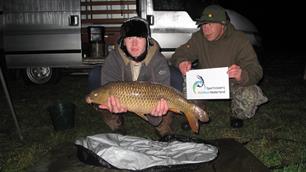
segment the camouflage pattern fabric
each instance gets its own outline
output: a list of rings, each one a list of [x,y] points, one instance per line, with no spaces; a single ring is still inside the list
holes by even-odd
[[[245,86],[240,86],[236,84],[232,83],[231,84],[230,93],[232,98],[231,103],[232,116],[241,119],[246,119],[250,118],[254,116],[258,106],[268,101],[268,98],[264,96],[262,91],[257,85]]]

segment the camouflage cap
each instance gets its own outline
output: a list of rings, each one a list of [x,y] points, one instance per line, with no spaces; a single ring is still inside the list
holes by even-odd
[[[203,11],[200,19],[197,19],[197,20],[196,24],[199,25],[206,23],[217,23],[226,24],[227,20],[226,12],[224,8],[218,5],[209,5],[211,6],[207,6]]]

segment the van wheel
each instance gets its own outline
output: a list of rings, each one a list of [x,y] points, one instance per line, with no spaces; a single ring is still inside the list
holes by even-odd
[[[60,80],[60,69],[57,69],[49,67],[28,67],[24,70],[23,75],[23,77],[26,83],[34,84],[39,85],[47,84],[56,83]]]

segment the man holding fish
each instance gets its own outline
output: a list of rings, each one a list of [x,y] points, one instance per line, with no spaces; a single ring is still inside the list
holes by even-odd
[[[124,22],[121,27],[121,34],[116,47],[106,58],[101,71],[101,82],[98,86],[102,86],[110,82],[119,81],[146,81],[163,84],[163,85],[170,86],[170,70],[166,59],[160,52],[158,43],[151,38],[149,25],[146,20],[138,17],[133,17]],[[143,116],[147,121],[155,126],[159,134],[162,136],[173,133],[173,130],[171,126],[172,118],[170,113],[168,113],[168,104],[162,97],[157,103],[155,107],[151,110],[150,115]],[[122,105],[118,97],[112,95],[108,98],[106,103],[100,105],[100,109],[106,109],[102,114],[104,121],[113,131],[121,129],[123,124],[123,116],[117,114],[129,111],[127,107]],[[94,80],[91,72],[89,79],[90,84],[95,84],[90,80]],[[143,105],[139,104],[140,108]]]

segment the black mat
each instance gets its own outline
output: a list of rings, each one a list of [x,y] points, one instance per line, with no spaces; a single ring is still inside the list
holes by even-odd
[[[201,168],[195,171],[216,172],[251,172],[266,172],[271,171],[260,161],[248,150],[240,143],[236,141],[233,139],[220,139],[216,140],[212,140],[207,142],[218,147],[219,151],[218,157],[214,160],[201,166]]]
[[[212,172],[266,172],[271,171],[261,162],[249,151],[240,143],[232,139],[218,139],[216,140],[204,141],[208,144],[214,145],[219,149],[218,157],[214,160],[210,162],[206,163],[198,164],[176,167],[160,167],[152,168],[145,170],[146,172],[165,171],[165,172],[172,171],[179,172],[177,171]],[[73,143],[68,143],[59,146],[55,149],[51,151],[43,158],[31,168],[27,171],[36,172],[94,172],[117,172],[128,171],[124,170],[115,169],[110,166],[107,168],[97,165],[90,164],[80,160],[77,156],[77,152],[80,151]],[[187,141],[202,142],[202,140],[193,138],[179,137],[169,137],[163,140],[165,141],[178,140]]]

